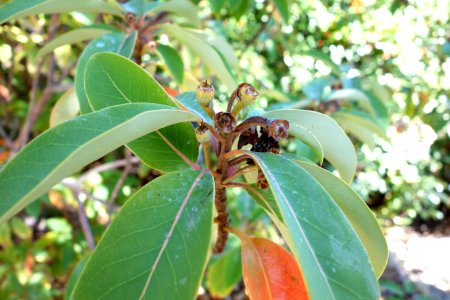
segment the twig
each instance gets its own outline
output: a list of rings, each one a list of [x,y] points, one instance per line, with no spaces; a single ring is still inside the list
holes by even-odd
[[[25,123],[21,129],[18,139],[18,149],[22,148],[28,141],[30,131],[45,105],[50,99],[53,92],[52,88],[53,84],[53,80],[52,80],[54,73],[55,61],[54,54],[51,54],[49,63],[48,67],[47,78],[47,83],[43,93],[38,101],[37,98],[37,91],[39,87],[39,80],[43,63],[42,58],[37,65],[35,75],[33,79],[29,107]],[[47,41],[51,40],[56,33],[57,28],[58,24],[58,14],[53,14],[51,18],[47,39]]]
[[[78,205],[77,211],[82,230],[88,245],[89,249],[92,251],[95,247],[95,242],[85,211],[85,208],[80,199],[80,194],[79,192],[74,190],[75,197]]]
[[[94,196],[86,190],[82,188],[81,183],[79,180],[74,181],[65,179],[60,183],[63,185],[72,190],[74,193],[83,194],[88,198],[92,200],[100,203],[107,206],[109,208],[114,210],[118,208],[118,207],[113,205],[109,206],[107,202],[104,200]]]
[[[108,163],[102,164],[98,166],[92,168],[87,171],[78,178],[78,181],[81,183],[85,181],[91,174],[95,173],[99,173],[113,169],[119,168],[125,166],[127,163],[132,164],[137,164],[141,161],[136,157],[131,157],[128,162],[126,159],[124,159],[115,161]]]
[[[115,199],[117,198],[118,194],[126,179],[131,169],[131,165],[130,161],[132,156],[130,150],[128,150],[129,149],[125,147],[125,165],[124,170],[121,175],[114,188],[108,201],[108,202],[110,206],[114,204]]]
[[[211,161],[210,148],[210,144],[209,142],[207,143],[202,143],[203,152],[204,156],[204,158],[206,166],[207,169],[211,169]]]

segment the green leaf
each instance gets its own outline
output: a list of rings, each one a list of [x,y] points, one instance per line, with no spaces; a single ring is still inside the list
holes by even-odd
[[[291,123],[290,126],[289,130],[289,134],[299,139],[309,146],[310,146],[317,158],[321,165],[323,163],[324,153],[322,146],[320,142],[317,138],[311,131],[306,128],[295,123]]]
[[[250,7],[251,1],[249,0],[228,0],[228,1],[230,5],[230,11],[231,15],[237,19],[238,19],[247,12],[247,11]]]
[[[89,259],[70,299],[195,299],[208,258],[213,220],[214,181],[211,174],[205,171],[189,171],[166,174],[150,182],[129,199],[114,219]]]
[[[378,223],[373,214],[364,201],[343,181],[328,171],[315,165],[304,162],[296,162],[299,164],[315,178],[330,195],[338,205],[349,221],[358,235],[368,253],[371,262],[377,276],[380,277],[386,267],[388,256],[388,250],[385,238]]]
[[[59,0],[13,0],[0,7],[0,24],[15,18],[21,18],[42,13],[46,14],[53,13],[59,13],[75,11],[101,13],[107,13],[117,15],[123,15],[123,12],[115,6],[107,2],[99,0],[79,0],[75,1]]]
[[[111,53],[101,53],[92,56],[86,67],[85,78],[85,87],[89,102],[93,110],[125,103],[140,102],[149,102],[171,106],[175,106],[174,101],[152,77],[143,69],[129,60],[119,55]],[[198,143],[192,125],[185,123],[171,126],[147,135],[128,144],[129,148],[146,164],[163,172],[170,172],[181,169],[190,167],[179,154],[180,153],[192,161],[196,161],[198,154]]]
[[[289,22],[289,15],[288,0],[273,0],[275,6],[279,12],[283,19],[283,22],[286,24],[290,23]]]
[[[180,105],[197,115],[205,122],[206,122],[212,125],[213,123],[210,117],[209,116],[200,105],[197,101],[196,96],[196,92],[186,92],[180,94],[176,96],[176,99]]]
[[[32,235],[32,232],[29,227],[25,224],[21,218],[15,217],[11,219],[10,224],[12,232],[21,239],[23,240],[30,239]]]
[[[64,297],[65,299],[69,299],[78,280],[84,267],[86,264],[88,257],[89,256],[85,256],[79,261],[73,270],[66,285],[64,293]]]
[[[344,129],[346,131],[352,135],[363,143],[367,145],[370,149],[374,149],[376,145],[376,135],[372,131],[361,124],[354,120],[343,118],[335,118],[336,120]]]
[[[105,25],[92,25],[70,31],[55,38],[48,43],[37,52],[36,58],[43,56],[51,52],[55,49],[64,45],[69,44],[73,44],[79,42],[93,39],[102,36],[102,35],[113,31],[118,31],[113,27]]]
[[[230,294],[242,277],[241,247],[237,244],[227,250],[216,260],[209,265],[207,275],[206,286],[213,297],[218,298],[224,298]]]
[[[194,29],[184,29],[191,33],[199,39],[206,42],[216,50],[225,60],[229,65],[231,67],[235,69],[239,69],[239,62],[236,56],[232,47],[223,37],[216,35],[211,35],[207,34],[203,31],[198,30]]]
[[[150,10],[146,13],[153,14],[159,12],[167,12],[176,14],[186,19],[192,25],[196,27],[200,27],[200,20],[198,16],[199,11],[197,7],[192,2],[184,0],[168,0],[170,1],[160,3],[159,5],[155,6]]]
[[[339,66],[332,61],[328,54],[315,50],[309,50],[307,51],[301,51],[300,54],[304,55],[309,56],[317,60],[321,60],[323,62],[331,68],[333,73],[339,78],[342,77],[342,72]]]
[[[350,183],[353,179],[356,169],[357,159],[354,147],[350,140],[341,127],[332,119],[326,115],[317,112],[304,110],[289,110],[276,110],[265,113],[264,116],[270,118],[278,118],[285,119],[291,123],[294,123],[307,129],[315,135],[321,144],[324,153],[324,157],[338,170],[341,177],[345,182]]]
[[[371,104],[371,102],[367,95],[362,91],[361,91],[357,89],[349,88],[347,89],[343,89],[335,90],[330,93],[325,97],[325,101],[340,99],[348,100],[357,102],[358,104],[368,112],[372,114],[376,114]]]
[[[157,48],[158,53],[161,55],[170,72],[175,80],[181,85],[183,81],[184,69],[183,61],[182,60],[180,56],[176,50],[169,46],[161,44],[158,43]]]
[[[213,12],[216,16],[220,16],[221,9],[222,9],[225,3],[225,1],[221,0],[209,0],[209,3],[211,8]]]
[[[140,103],[134,103],[111,107],[94,113],[80,116],[50,129],[32,141],[0,170],[0,193],[2,197],[0,201],[0,223],[4,222],[47,191],[65,177],[70,175],[89,163],[101,157],[122,145],[127,143],[143,135],[172,124],[181,122],[198,121],[197,117],[191,113],[174,109],[163,105]]]
[[[380,295],[376,277],[370,264],[368,256],[361,242],[343,213],[327,192],[323,188],[311,175],[295,163],[280,156],[269,153],[246,152],[253,157],[264,173],[268,181],[284,220],[287,230],[280,231],[289,242],[292,251],[302,269],[304,277],[311,299],[379,299]]]
[[[342,120],[351,120],[357,123],[383,138],[387,140],[387,136],[385,131],[381,125],[377,123],[376,119],[375,119],[370,115],[360,111],[352,110],[343,110],[335,112],[332,116],[338,123]]]
[[[198,38],[192,34],[185,30],[175,25],[171,24],[163,24],[159,26],[168,34],[179,40],[179,41],[187,46],[197,55],[201,58],[201,61],[205,63],[208,67],[210,72],[215,75],[227,86],[230,91],[232,91],[236,88],[237,84],[236,82],[227,69],[219,54],[209,45],[203,40]]]
[[[75,78],[75,86],[77,95],[80,105],[80,110],[82,114],[87,113],[92,111],[87,98],[84,83],[85,69],[88,61],[92,55],[101,52],[115,52],[127,57],[130,57],[134,49],[135,40],[137,36],[137,31],[127,35],[123,33],[116,33],[106,34],[90,42],[83,51],[78,62],[77,71]]]
[[[50,127],[53,127],[73,118],[78,115],[80,110],[79,107],[79,103],[74,89],[73,87],[68,90],[58,99],[56,103],[53,107],[50,116]]]

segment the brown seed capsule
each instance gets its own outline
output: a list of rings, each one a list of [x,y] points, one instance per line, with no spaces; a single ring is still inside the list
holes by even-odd
[[[238,91],[238,99],[244,103],[242,104],[248,105],[254,102],[257,97],[259,94],[256,89],[255,87],[250,84],[246,83],[242,83]]]
[[[231,113],[224,112],[220,112],[215,114],[214,118],[214,122],[216,129],[220,132],[230,133],[235,129],[236,125],[236,121],[234,117]]]
[[[269,136],[273,137],[274,139],[278,141],[284,139],[288,137],[288,133],[289,125],[288,121],[280,119],[276,119],[271,121],[268,129]]]
[[[195,129],[195,134],[197,139],[199,143],[209,143],[211,140],[211,133],[208,127],[204,125],[201,125]]]
[[[208,107],[214,97],[215,91],[214,87],[211,85],[205,80],[200,83],[197,87],[196,93],[196,97],[199,104],[204,107]]]

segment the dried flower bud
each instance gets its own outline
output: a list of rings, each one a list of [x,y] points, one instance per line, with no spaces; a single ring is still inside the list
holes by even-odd
[[[277,120],[272,120],[268,128],[269,137],[270,136],[274,138],[274,139],[278,141],[282,139],[284,139],[288,137],[288,133],[289,125],[288,121],[280,119],[275,119]]]
[[[204,125],[201,125],[195,129],[195,134],[197,139],[199,143],[209,143],[211,140],[211,133],[208,127]]]
[[[243,104],[248,105],[254,102],[257,97],[259,94],[256,89],[255,87],[250,84],[246,83],[241,83],[238,92],[238,96],[239,100],[243,102]]]
[[[197,87],[196,93],[196,97],[198,102],[201,106],[205,107],[209,106],[214,96],[215,92],[214,86],[210,85],[207,81],[202,81]]]
[[[220,132],[230,133],[235,129],[236,125],[236,121],[234,117],[231,113],[225,112],[220,112],[216,114],[215,113],[214,120],[215,126],[218,130]]]

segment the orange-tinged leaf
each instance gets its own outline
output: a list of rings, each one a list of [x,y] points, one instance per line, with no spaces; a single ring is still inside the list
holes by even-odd
[[[284,248],[269,240],[261,238],[252,238],[235,229],[229,230],[237,235],[241,240],[242,246],[242,264],[244,281],[247,293],[252,300],[288,300],[292,299],[301,300],[305,300],[309,299],[308,295],[301,271],[294,257]]]
[[[178,95],[179,93],[178,91],[168,87],[167,86],[163,86],[163,88],[169,95],[174,97]]]

